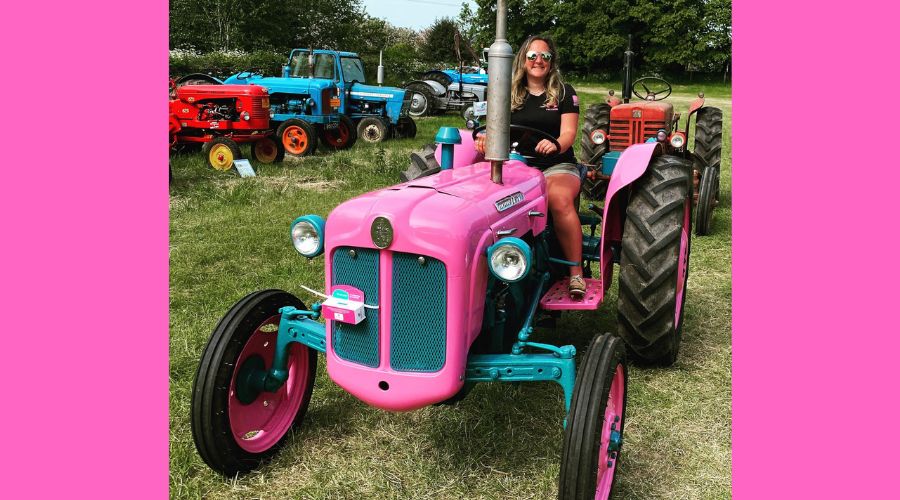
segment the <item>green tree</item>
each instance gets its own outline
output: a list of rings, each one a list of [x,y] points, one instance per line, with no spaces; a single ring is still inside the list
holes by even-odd
[[[452,19],[446,17],[437,20],[429,27],[424,32],[424,40],[419,52],[420,58],[424,61],[435,64],[440,63],[452,65],[456,65],[458,60],[455,49],[454,38],[457,32],[457,27]]]

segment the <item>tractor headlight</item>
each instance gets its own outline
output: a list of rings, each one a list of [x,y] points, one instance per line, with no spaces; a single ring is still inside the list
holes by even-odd
[[[302,255],[308,258],[314,257],[322,253],[324,246],[324,234],[325,220],[316,215],[307,215],[298,218],[291,224],[291,240],[296,250]]]
[[[519,281],[525,277],[530,269],[531,261],[531,249],[525,242],[517,238],[503,238],[493,245],[489,247],[487,252],[491,271],[495,277],[505,282],[515,282]]]
[[[602,145],[606,140],[606,134],[603,130],[597,129],[592,132],[590,136],[591,141],[596,145]]]
[[[241,114],[241,118],[246,121],[249,121],[251,117],[249,112],[245,111],[244,110]]]
[[[685,144],[685,135],[681,132],[677,132],[673,134],[670,140],[670,144],[675,148],[682,148]]]
[[[658,142],[662,143],[666,141],[667,137],[667,133],[664,129],[660,129],[657,133],[656,137]]]

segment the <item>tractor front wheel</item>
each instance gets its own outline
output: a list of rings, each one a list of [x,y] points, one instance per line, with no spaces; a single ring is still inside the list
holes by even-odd
[[[394,130],[396,137],[403,139],[410,138],[415,138],[417,133],[417,127],[415,122],[410,116],[403,116],[398,119]]]
[[[301,424],[311,398],[317,366],[317,352],[296,342],[289,345],[288,380],[275,392],[255,391],[252,380],[261,376],[272,366],[275,355],[278,327],[280,319],[279,308],[289,306],[305,309],[301,301],[289,293],[279,290],[265,290],[252,293],[237,302],[217,325],[203,352],[193,386],[191,404],[191,425],[194,442],[201,458],[213,469],[228,476],[252,470],[274,454],[284,443],[290,428]]]
[[[626,210],[619,276],[618,331],[637,361],[650,364],[671,365],[676,359],[680,344],[683,321],[690,248],[692,196],[691,170],[687,162],[680,157],[664,155],[652,160],[643,176],[634,183]]]
[[[559,500],[608,499],[613,485],[622,443],[627,393],[627,372],[625,347],[621,339],[608,333],[594,337],[579,367],[565,431],[559,483]]]
[[[584,120],[581,143],[581,162],[586,165],[596,175],[601,173],[602,167],[601,157],[609,150],[609,143],[610,105],[603,103],[590,106]],[[582,190],[587,199],[602,200],[605,195],[607,181],[589,176],[583,181]],[[595,144],[592,139],[593,133],[599,129],[607,136],[603,144]]]
[[[695,233],[699,236],[708,235],[711,229],[714,208],[718,197],[719,175],[719,170],[711,166],[707,166],[703,171],[700,178],[695,217]]]
[[[281,143],[286,153],[298,157],[303,157],[311,155],[315,152],[317,137],[315,128],[306,121],[299,119],[288,119],[277,128],[276,137]]]
[[[320,138],[323,147],[327,149],[340,150],[351,148],[355,143],[357,139],[357,130],[352,120],[347,115],[340,115],[337,127],[332,129],[326,129],[322,126]]]
[[[215,137],[210,141],[203,144],[202,151],[206,159],[209,166],[218,171],[227,171],[232,168],[235,160],[242,158],[239,146],[232,139],[225,137]]]
[[[252,143],[251,151],[251,155],[254,160],[264,164],[269,164],[282,161],[285,155],[285,150],[280,141],[277,141],[270,137],[266,137]]]
[[[357,126],[357,136],[366,143],[379,143],[386,139],[388,131],[388,126],[383,119],[376,117],[363,117]]]

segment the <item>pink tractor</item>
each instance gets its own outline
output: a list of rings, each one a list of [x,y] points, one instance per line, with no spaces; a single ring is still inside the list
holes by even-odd
[[[324,300],[307,305],[286,290],[255,291],[237,302],[219,322],[202,354],[193,389],[191,412],[193,436],[199,455],[211,468],[229,476],[255,468],[277,451],[293,426],[301,426],[312,395],[319,353],[324,354],[328,375],[337,385],[369,405],[391,411],[411,411],[431,405],[461,400],[479,382],[553,382],[563,389],[566,414],[558,497],[565,499],[609,498],[622,446],[627,390],[626,351],[646,363],[671,364],[678,354],[683,318],[690,243],[691,191],[690,165],[680,157],[664,155],[660,143],[635,144],[622,153],[608,186],[603,212],[585,216],[584,263],[589,288],[583,300],[573,301],[567,295],[567,261],[561,256],[548,212],[545,176],[510,150],[510,144],[542,132],[509,125],[508,94],[494,93],[488,106],[487,160],[475,152],[472,136],[451,128],[440,131],[443,171],[356,197],[336,207],[325,221],[315,214],[298,217],[289,227],[293,245],[304,258],[325,258]],[[575,366],[575,346],[538,343],[530,338],[537,323],[549,323],[563,311],[596,310],[610,289],[614,263],[620,263],[618,304],[619,334],[596,334]],[[493,88],[509,89],[513,50],[505,40],[506,4],[500,0],[497,11],[497,38],[489,52]]]

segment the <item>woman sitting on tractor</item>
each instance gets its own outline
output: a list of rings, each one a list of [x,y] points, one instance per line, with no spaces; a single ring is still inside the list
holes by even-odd
[[[579,112],[578,98],[573,87],[564,83],[559,69],[556,46],[548,36],[531,36],[521,46],[515,56],[511,92],[511,124],[535,128],[557,138],[560,149],[552,141],[544,139],[534,144],[522,144],[519,153],[533,157],[528,159],[529,165],[542,170],[546,178],[549,209],[553,216],[555,230],[566,259],[576,263],[581,263],[582,230],[574,201],[580,190],[581,177],[572,148],[576,135]],[[569,295],[575,299],[583,298],[586,288],[580,265],[570,266]],[[486,135],[480,135],[476,141],[476,148],[480,153],[484,153]]]

